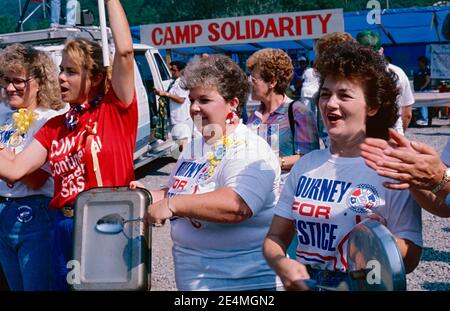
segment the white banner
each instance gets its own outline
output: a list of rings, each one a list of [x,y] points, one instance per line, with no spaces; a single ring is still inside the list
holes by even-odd
[[[431,61],[430,65],[431,69],[431,78],[438,79],[450,79],[450,44],[441,45],[435,44],[430,45],[431,49]]]
[[[203,46],[212,46],[277,41],[311,39],[319,38],[325,34],[338,31],[344,32],[344,21],[342,8],[341,9],[325,10],[263,15],[191,21],[187,22],[142,25],[140,29],[142,43],[165,49],[173,48]]]

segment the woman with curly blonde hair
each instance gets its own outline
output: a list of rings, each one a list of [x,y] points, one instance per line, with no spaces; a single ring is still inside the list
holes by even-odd
[[[68,289],[67,276],[67,262],[71,260],[74,222],[74,205],[78,194],[93,187],[126,185],[134,179],[133,155],[137,132],[138,116],[138,109],[135,92],[134,73],[134,55],[131,35],[125,13],[119,0],[109,0],[105,2],[115,46],[115,52],[112,64],[112,74],[109,80],[109,71],[104,68],[101,45],[96,42],[80,39],[71,39],[64,45],[60,67],[59,84],[62,100],[70,104],[70,109],[63,115],[55,117],[44,125],[27,148],[13,159],[7,159],[0,150],[0,178],[9,182],[20,180],[26,174],[35,170],[48,160],[54,181],[54,195],[49,207],[56,210],[54,252],[52,256],[54,260],[55,278],[54,289],[63,290]]]
[[[266,48],[255,52],[247,61],[247,66],[250,73],[249,79],[252,87],[252,99],[260,101],[261,103],[260,107],[250,116],[247,124],[250,128],[257,129],[264,123],[267,127],[267,137],[272,147],[276,152],[277,147],[275,143],[279,144],[279,162],[283,173],[283,177],[286,177],[291,168],[298,159],[305,154],[319,147],[318,134],[316,125],[312,112],[305,107],[301,102],[295,102],[286,95],[285,92],[293,76],[293,67],[291,58],[283,51],[279,49]],[[292,127],[290,123],[288,110],[290,105],[292,105],[292,119],[295,121]]]
[[[53,181],[46,166],[13,183],[8,183],[0,179],[0,262],[11,290],[49,290],[51,283],[50,247],[54,213],[49,208],[49,203],[53,195]],[[56,115],[58,110],[64,106],[60,96],[57,80],[57,69],[49,55],[44,52],[19,44],[14,44],[5,48],[0,55],[0,85],[5,102],[9,107],[3,106],[0,116],[0,138],[1,148],[8,157],[12,158],[30,144],[35,134],[50,118]]]

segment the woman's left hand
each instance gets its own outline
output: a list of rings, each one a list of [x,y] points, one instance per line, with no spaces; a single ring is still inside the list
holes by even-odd
[[[166,198],[164,199],[159,201],[149,206],[147,213],[144,219],[147,224],[151,224],[164,225],[165,221],[170,218],[174,216],[172,211],[169,208],[169,200],[170,199]]]

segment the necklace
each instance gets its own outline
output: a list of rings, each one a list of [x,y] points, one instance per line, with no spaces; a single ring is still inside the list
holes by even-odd
[[[214,173],[215,169],[223,158],[225,157],[226,153],[227,150],[232,148],[235,147],[241,143],[237,140],[233,138],[229,138],[225,136],[223,138],[215,142],[213,147],[213,151],[211,151],[207,152],[206,156],[209,163],[208,176],[211,177]]]

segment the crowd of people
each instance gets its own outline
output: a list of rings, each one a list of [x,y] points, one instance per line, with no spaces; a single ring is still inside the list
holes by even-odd
[[[170,220],[176,283],[178,290],[309,290],[306,280],[311,278],[324,286],[336,286],[348,279],[347,243],[350,231],[367,217],[385,225],[394,236],[408,274],[419,264],[422,248],[421,208],[441,217],[450,217],[450,139],[441,159],[435,150],[425,144],[409,141],[403,135],[411,117],[411,90],[406,87],[401,69],[385,62],[377,34],[365,31],[354,39],[347,33],[330,33],[317,41],[314,65],[308,73],[308,89],[297,101],[288,97],[287,91],[296,71],[291,58],[281,49],[261,49],[247,60],[247,74],[227,55],[207,55],[193,59],[189,63],[171,62],[170,67],[174,80],[167,90],[154,90],[155,94],[169,98],[172,136],[182,140],[183,149],[164,189],[149,189],[153,199],[144,220],[149,224],[163,224]],[[131,189],[144,186],[134,179],[133,156],[138,116],[134,79],[134,56],[128,22],[119,0],[108,0],[106,6],[116,48],[112,68],[104,67],[100,44],[84,39],[69,39],[64,46],[59,73],[47,53],[19,44],[11,45],[0,52],[0,84],[4,105],[0,105],[0,264],[11,290],[68,290],[66,264],[71,258],[74,224],[74,203],[80,192],[95,187],[129,185]],[[250,96],[261,104],[249,117],[246,125],[241,121],[242,109]]]

